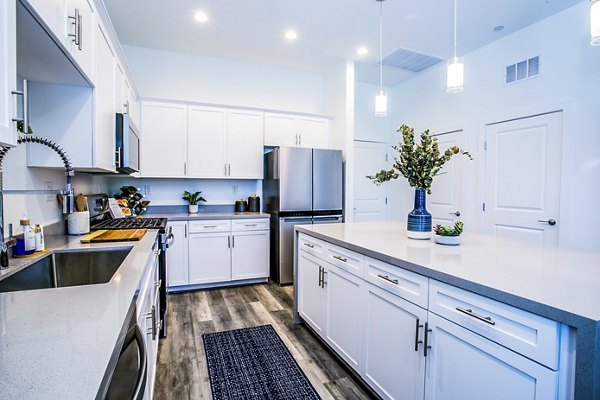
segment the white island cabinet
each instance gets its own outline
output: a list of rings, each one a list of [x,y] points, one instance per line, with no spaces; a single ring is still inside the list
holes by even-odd
[[[343,360],[356,371],[370,388],[384,399],[482,399],[549,400],[586,399],[595,397],[577,394],[575,354],[576,330],[565,323],[443,282],[444,275],[437,273],[438,263],[455,263],[461,260],[457,252],[464,248],[449,248],[426,242],[406,242],[405,238],[389,230],[393,223],[356,223],[337,226],[296,227],[296,322],[303,321]],[[372,228],[379,227],[394,239],[388,242]],[[580,381],[582,394],[590,381]],[[382,248],[393,249],[390,254],[381,253]],[[491,257],[489,249],[480,256]],[[465,265],[455,270],[465,273]],[[426,260],[426,268],[417,268]],[[375,243],[369,239],[375,236],[379,239]],[[445,278],[456,282],[456,277]]]

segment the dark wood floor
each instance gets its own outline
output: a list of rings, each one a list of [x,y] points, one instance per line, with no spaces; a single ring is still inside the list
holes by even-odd
[[[292,320],[293,286],[282,287],[271,284],[261,284],[239,287],[205,290],[169,295],[168,337],[160,341],[155,390],[155,400],[170,399],[212,399],[202,339],[204,333],[269,324],[273,326],[315,388],[323,399],[369,399],[368,395],[362,390],[348,373],[317,341],[303,325],[295,325]]]

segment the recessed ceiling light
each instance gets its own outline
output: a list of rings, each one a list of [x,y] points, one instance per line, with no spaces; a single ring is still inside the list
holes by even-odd
[[[494,31],[498,32],[503,30],[504,28],[504,26],[503,25],[499,25],[495,27],[494,30]]]
[[[295,40],[298,38],[298,34],[294,31],[292,30],[287,30],[284,35],[285,39],[290,40],[290,41]]]
[[[196,21],[203,22],[207,22],[209,18],[208,19],[208,15],[204,12],[202,11],[198,11],[200,12],[195,13],[194,18]]]
[[[360,55],[365,55],[369,52],[367,48],[363,46],[360,46],[356,51],[357,54]]]

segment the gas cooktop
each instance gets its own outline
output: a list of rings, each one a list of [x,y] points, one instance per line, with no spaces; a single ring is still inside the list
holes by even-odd
[[[91,227],[92,230],[98,230],[102,229],[107,230],[136,229],[166,229],[167,218],[118,218],[116,219],[110,219],[99,222]]]

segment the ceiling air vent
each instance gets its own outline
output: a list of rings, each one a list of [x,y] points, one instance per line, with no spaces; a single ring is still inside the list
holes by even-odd
[[[536,56],[527,60],[524,60],[507,66],[506,71],[505,80],[506,84],[510,84],[519,81],[529,78],[537,76],[540,74],[540,57]]]
[[[443,59],[404,49],[400,49],[383,58],[382,63],[385,66],[401,69],[417,73],[426,69],[444,60]]]

